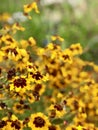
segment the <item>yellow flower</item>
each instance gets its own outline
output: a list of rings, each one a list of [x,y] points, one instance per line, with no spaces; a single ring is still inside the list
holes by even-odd
[[[29,79],[28,79],[24,76],[19,77],[18,76],[14,77],[15,78],[11,81],[10,82],[12,83],[9,84],[10,88],[10,91],[13,91],[21,93],[25,93],[27,91],[25,90],[30,90]]]
[[[32,114],[30,118],[30,122],[29,120],[28,125],[32,130],[50,130],[47,128],[51,125],[50,124],[49,120],[47,116],[40,112],[34,114]]]
[[[13,110],[14,112],[19,114],[23,114],[24,112],[23,106],[19,103],[14,103]]]
[[[33,10],[37,13],[39,13],[38,6],[37,8],[37,4],[38,3],[34,2],[33,3],[25,5],[24,6],[24,13],[28,13],[32,11]]]
[[[25,49],[21,49],[17,47],[18,48],[11,48],[9,47],[6,52],[7,52],[8,58],[9,59],[13,62],[15,63],[16,68],[20,69],[18,70],[24,70],[22,69],[26,68],[27,63],[29,59],[29,55]]]
[[[35,84],[33,88],[33,90],[38,92],[40,96],[41,95],[42,95],[45,90],[45,85],[43,84]]]
[[[58,40],[61,42],[65,41],[64,40],[63,38],[57,35],[55,35],[51,37],[52,42],[53,41]]]
[[[15,130],[20,129],[18,130],[23,130],[23,128],[22,121],[18,120],[18,119],[15,115],[11,115],[10,120],[8,117],[4,117],[1,121],[0,119],[0,128],[3,128],[1,129],[0,130],[8,130],[6,129],[11,130]]]
[[[2,62],[5,55],[3,51],[0,51],[0,62]]]
[[[2,42],[3,42],[8,45],[15,44],[16,42],[14,38],[10,35],[8,34],[4,35],[2,37]]]
[[[78,127],[77,125],[77,130],[83,130],[83,127],[79,125]]]
[[[86,127],[79,125],[77,127],[77,125],[70,124],[72,125],[68,125],[66,129],[67,130],[85,130],[83,129],[88,130]]]
[[[72,58],[72,54],[70,53],[69,49],[64,50],[61,54],[61,58],[60,56],[61,61],[65,62],[66,64],[67,62],[71,64],[73,60]]]
[[[33,95],[34,94],[29,92],[27,95],[28,99],[29,102],[32,103],[35,101],[36,101],[37,98],[39,101],[39,94],[37,92],[36,97]],[[36,98],[36,99],[35,100],[35,98]]]
[[[32,82],[40,84],[40,83],[45,82],[48,80],[48,75],[42,75],[40,71],[37,70],[36,72],[30,72],[30,75],[29,73],[28,77],[31,81]]]
[[[50,114],[49,112],[51,118],[51,114],[53,113],[54,110],[55,116],[56,117],[63,117],[64,115],[65,113],[66,115],[66,112],[63,107],[62,105],[58,104],[55,103],[54,105],[52,104],[49,108]]]
[[[0,21],[6,22],[11,16],[9,15],[11,14],[9,14],[6,12],[0,15]]]
[[[20,23],[14,23],[12,27],[13,30],[17,30],[24,31],[26,29],[18,24]]]
[[[82,54],[83,51],[81,46],[80,43],[76,43],[78,44],[72,44],[69,48],[69,49],[72,53],[73,56],[76,55]]]
[[[28,40],[28,44],[31,46],[37,45],[36,44],[36,42],[34,38],[32,37],[31,36]]]
[[[27,40],[22,40],[24,39],[20,40],[20,46],[25,49],[28,47],[28,43]]]

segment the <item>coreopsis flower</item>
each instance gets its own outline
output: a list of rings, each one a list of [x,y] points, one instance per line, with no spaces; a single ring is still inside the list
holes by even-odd
[[[17,49],[15,44],[13,42],[13,45],[6,46],[1,48],[2,50],[5,54],[4,58],[9,60],[13,60],[13,61],[18,59],[16,58],[15,58],[18,54]]]
[[[13,107],[13,111],[16,113],[21,114],[23,114],[25,110],[30,110],[30,109],[29,105],[22,100],[21,100],[18,102],[14,103]]]
[[[30,46],[31,48],[32,46],[33,50],[37,48],[34,47],[36,46],[36,42],[34,38],[32,37],[31,37],[27,40],[23,40],[23,38],[20,42],[20,46],[25,49]]]
[[[11,25],[5,24],[1,30],[0,29],[0,34],[2,37],[8,34],[12,34],[13,32],[12,33],[12,29]]]
[[[20,23],[15,23],[12,25],[12,29],[14,32],[18,30],[23,31],[26,29],[20,25],[18,24]]]
[[[10,17],[11,17],[9,13],[5,12],[6,13],[0,14],[0,21],[3,22],[7,22]]]
[[[15,113],[23,114],[24,112],[23,105],[19,103],[14,103],[13,110]]]
[[[39,71],[34,72],[36,73],[31,72],[29,76],[29,78],[31,78],[33,82],[36,82],[36,80],[39,84],[41,80],[42,80],[43,76]]]
[[[59,104],[55,104],[57,103],[53,104],[49,107],[50,114],[49,112],[51,118],[51,113],[52,115],[54,111],[55,115],[54,117],[59,117],[59,118],[64,116],[65,113],[66,115],[66,110],[64,110],[63,106]]]
[[[31,114],[30,119],[28,123],[28,126],[33,130],[50,130],[47,128],[51,125],[50,124],[49,120],[47,116],[40,112],[33,114]]]
[[[32,92],[28,92],[30,93],[27,93],[27,98],[30,103],[32,103],[39,100],[40,98],[39,93],[35,92],[36,93]]]
[[[27,40],[22,39],[21,41],[20,39],[20,46],[25,49],[28,47],[28,43]]]
[[[83,112],[79,113],[78,111],[77,115],[73,118],[73,120],[75,123],[80,122],[86,122],[87,117],[87,113]]]
[[[35,84],[33,88],[33,91],[35,91],[39,93],[39,95],[41,95],[45,92],[45,88],[46,88],[44,84]]]
[[[69,48],[69,49],[72,53],[73,56],[76,55],[82,54],[83,51],[81,46],[80,43],[76,43],[78,44],[72,44]]]
[[[3,42],[8,45],[14,44],[16,43],[15,39],[10,35],[8,34],[4,35],[3,35],[1,39],[2,41]],[[12,45],[12,46],[13,46],[14,45]]]
[[[63,38],[57,35],[53,35],[52,37],[51,35],[51,40],[53,41],[60,40],[58,41],[62,42],[65,40]]]
[[[29,58],[29,55],[25,49],[21,49],[17,48],[18,55],[17,55],[16,59],[23,62],[24,63],[28,62]]]
[[[8,117],[4,117],[1,121],[0,119],[0,129],[3,130],[7,130],[5,129],[12,130],[23,130],[23,128],[22,121],[18,120],[18,118],[14,115],[12,115],[9,120]]]
[[[28,44],[31,46],[37,45],[36,44],[36,42],[34,38],[32,37],[31,36],[28,40]]]
[[[66,128],[66,130],[87,130],[84,126],[78,125],[79,126],[72,124],[70,126],[69,124]]]
[[[11,60],[11,62],[13,62],[17,69],[18,68],[20,70],[24,70],[22,69],[26,68],[27,63],[29,59],[29,55],[25,49],[21,49],[17,47],[12,46],[9,46],[1,48],[3,49],[7,57],[7,59]]]
[[[40,83],[45,82],[48,80],[48,75],[45,75],[41,74],[41,72],[37,70],[36,72],[30,72],[28,75],[28,77],[32,82],[40,84]]]
[[[30,86],[29,83],[30,85],[29,79],[28,79],[24,76],[19,76],[21,77],[16,76],[15,78],[14,76],[14,80],[13,78],[11,82],[10,80],[9,88],[10,86],[10,91],[13,91],[21,93],[25,93],[27,91],[25,90],[30,90]]]
[[[66,63],[72,63],[73,59],[72,57],[72,53],[70,51],[68,47],[67,49],[63,50],[62,54],[61,52],[61,58],[60,56],[61,60],[62,61]]]
[[[33,3],[25,5],[24,6],[24,12],[27,13],[32,12],[30,11],[35,10],[36,13],[39,13],[38,6],[37,8],[37,4],[38,3],[34,2]]]
[[[29,19],[31,19],[30,15],[29,17],[28,14],[29,13],[33,10],[37,13],[39,13],[39,10],[36,2],[32,2],[31,4],[24,5],[24,15],[28,16]]]

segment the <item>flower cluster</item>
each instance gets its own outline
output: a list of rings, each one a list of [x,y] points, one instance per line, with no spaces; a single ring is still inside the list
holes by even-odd
[[[5,25],[3,29],[6,33],[0,34],[0,130],[22,130],[26,129],[37,130],[98,130],[98,76],[97,78],[98,72],[98,66],[91,62],[82,60],[79,56],[84,52],[80,44],[80,43],[73,44],[68,48],[62,49],[61,45],[64,40],[63,38],[57,35],[52,36],[49,43],[44,48],[38,47],[34,38],[30,37],[28,40],[22,39],[19,41],[14,38],[14,34],[19,30],[24,31],[24,28],[17,23],[12,24],[14,25],[9,26]],[[30,15],[28,15],[33,9],[36,13],[40,13],[39,12],[36,2],[32,3],[24,6],[24,12],[27,17]]]

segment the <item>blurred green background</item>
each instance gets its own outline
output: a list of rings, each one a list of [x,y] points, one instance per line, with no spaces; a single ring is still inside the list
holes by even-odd
[[[98,4],[98,0],[93,0],[95,1],[89,0],[37,0],[40,11],[40,15],[33,12],[31,13],[32,17],[32,20],[27,20],[22,14],[23,9],[23,5],[27,3],[30,3],[34,0],[0,0],[0,27],[1,29],[3,25],[7,23],[11,24],[16,21],[20,22],[26,29],[26,31],[22,32],[18,31],[18,32],[15,36],[18,40],[23,39],[28,39],[28,37],[32,36],[36,39],[38,46],[42,46],[42,47],[46,46],[46,44],[50,42],[50,36],[53,35],[59,35],[65,39],[64,43],[62,44],[62,48],[68,47],[70,44],[77,43],[81,43],[84,49],[84,53],[81,57],[87,60],[93,61],[98,64],[98,58],[97,60],[98,52],[98,7],[97,9]],[[11,17],[6,21],[2,20],[2,14],[6,12],[10,14]]]

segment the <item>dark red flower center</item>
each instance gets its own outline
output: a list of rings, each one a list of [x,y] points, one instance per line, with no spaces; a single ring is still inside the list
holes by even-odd
[[[33,123],[34,123],[36,127],[43,127],[45,124],[45,120],[42,118],[38,116],[38,117],[35,118]]]
[[[62,111],[63,109],[61,105],[59,104],[55,104],[54,107],[55,108],[59,111]]]
[[[33,76],[31,77],[37,80],[39,80],[43,78],[44,77],[40,74],[41,73],[37,71],[35,74],[31,73],[29,73]]]
[[[49,130],[56,130],[56,127],[54,126],[49,126]]]
[[[12,79],[12,77],[16,75],[15,69],[14,68],[10,69],[7,73],[7,77],[8,79]]]
[[[24,88],[22,87],[26,86],[26,80],[23,78],[17,78],[19,79],[15,79],[14,82],[14,86]]]
[[[69,59],[68,60],[70,59],[69,55],[64,55],[62,56],[64,59],[65,60]]]
[[[13,48],[9,48],[5,51],[8,53],[10,52],[15,54],[15,57],[18,53],[17,50],[15,48],[11,49]]]
[[[20,123],[17,119],[16,121],[12,121],[11,127],[12,126],[13,128],[14,126],[16,130],[19,130],[20,128]]]
[[[13,43],[15,41],[11,38],[12,37],[6,39],[6,40]]]
[[[41,84],[36,84],[35,89],[35,91],[41,91],[39,90],[43,87],[42,86]]]
[[[2,121],[1,119],[0,124],[0,128],[4,128],[2,127],[6,126],[7,122],[6,121]]]

